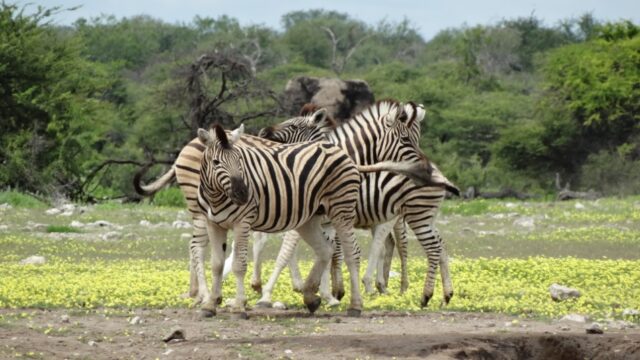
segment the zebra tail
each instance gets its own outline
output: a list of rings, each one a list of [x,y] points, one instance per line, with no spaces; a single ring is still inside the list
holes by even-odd
[[[429,186],[433,184],[433,181],[431,177],[432,172],[432,168],[427,165],[405,162],[384,161],[370,165],[357,165],[357,169],[361,172],[367,173],[368,172],[372,172],[387,171],[404,175],[411,179],[417,186]]]
[[[164,174],[158,179],[152,183],[147,185],[143,185],[141,181],[142,176],[147,172],[150,166],[146,165],[139,170],[135,175],[133,179],[133,183],[135,191],[140,195],[145,196],[150,196],[154,194],[164,187],[169,184],[174,180],[175,176],[175,165],[171,167],[169,171]]]

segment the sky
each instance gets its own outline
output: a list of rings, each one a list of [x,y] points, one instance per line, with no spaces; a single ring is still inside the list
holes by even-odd
[[[511,0],[487,0],[483,1],[469,0],[450,0],[446,1],[420,0],[339,0],[314,0],[310,1],[298,0],[148,0],[20,0],[17,4],[33,4],[47,7],[60,6],[67,8],[82,5],[80,9],[70,12],[62,12],[55,15],[55,23],[63,25],[72,23],[79,17],[91,18],[104,14],[116,15],[118,18],[144,14],[172,23],[180,22],[188,23],[196,16],[215,18],[224,14],[237,18],[242,25],[263,24],[281,31],[280,17],[287,12],[320,8],[344,13],[373,25],[383,19],[391,22],[400,22],[406,17],[427,41],[441,30],[465,25],[490,24],[506,18],[525,17],[532,14],[541,19],[548,25],[556,25],[560,20],[579,16],[589,11],[599,20],[611,20],[628,19],[640,24],[640,0]]]

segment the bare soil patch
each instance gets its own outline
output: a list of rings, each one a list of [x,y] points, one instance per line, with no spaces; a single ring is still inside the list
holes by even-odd
[[[202,319],[195,310],[180,309],[115,311],[31,310],[6,310],[0,310],[3,319],[0,325],[0,358],[21,357],[51,359],[122,359],[126,358],[145,359],[268,359],[279,358],[302,359],[369,359],[386,358],[476,359],[640,359],[640,328],[605,328],[605,335],[586,335],[585,330],[587,324],[568,322],[529,320],[494,314],[443,312],[412,314],[393,312],[367,312],[360,318],[350,318],[332,313],[321,313],[311,316],[302,311],[250,310],[248,320],[243,320],[232,314],[224,312],[213,318]],[[165,344],[162,340],[176,325],[186,332],[186,341]],[[132,324],[130,320],[138,315],[142,323]]]

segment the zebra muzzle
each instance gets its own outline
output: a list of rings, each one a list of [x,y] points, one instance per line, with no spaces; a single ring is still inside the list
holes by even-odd
[[[231,177],[231,191],[228,197],[237,205],[243,205],[248,202],[249,194],[249,190],[247,186],[241,177]]]

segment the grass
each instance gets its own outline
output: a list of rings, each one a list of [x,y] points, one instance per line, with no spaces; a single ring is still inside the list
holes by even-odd
[[[597,318],[621,318],[624,308],[640,309],[640,292],[635,284],[640,283],[640,214],[640,196],[623,199],[611,198],[585,202],[504,201],[490,200],[445,202],[437,223],[452,259],[451,268],[455,294],[448,310],[494,312],[539,317],[558,317],[571,312],[589,314]],[[180,236],[191,229],[175,229],[170,224],[177,219],[189,221],[189,213],[180,208],[110,203],[88,207],[85,212],[66,217],[45,215],[46,208],[25,200],[28,196],[12,194],[13,209],[0,209],[0,225],[9,225],[0,234],[0,307],[21,308],[67,308],[70,312],[98,308],[121,311],[139,308],[190,307],[190,300],[179,297],[189,288],[187,241]],[[419,303],[426,265],[422,250],[413,238],[410,242],[410,289],[405,295],[399,295],[399,280],[392,277],[388,296],[364,296],[366,310],[420,311]],[[579,300],[556,303],[549,298],[548,287],[555,282],[578,288],[584,293]],[[272,298],[298,308],[302,307],[301,295],[290,291],[289,275],[285,270]],[[86,223],[104,219],[114,224],[112,228],[84,228],[79,232],[68,224],[74,220]],[[41,266],[21,266],[18,261],[34,254],[45,256],[48,262]],[[311,252],[303,245],[299,250],[304,272],[310,268]],[[105,241],[100,238],[108,230],[134,236]],[[364,250],[363,261],[367,255],[369,237],[367,232],[358,232],[358,240]],[[426,311],[438,310],[442,291],[438,283],[435,296]],[[280,242],[273,240],[267,246],[266,258],[274,259]],[[227,298],[234,293],[234,280],[230,278],[225,282],[224,293]],[[529,218],[535,223],[533,229],[517,225],[518,219]],[[29,229],[32,223],[46,223],[46,233]],[[268,262],[263,274],[264,281],[273,263]],[[150,221],[152,226],[139,226],[140,219]],[[257,295],[250,293],[249,304],[257,301]],[[50,233],[66,233],[63,238]],[[394,261],[394,270],[398,271],[398,263]]]
[[[81,233],[82,231],[78,228],[65,225],[48,225],[46,229],[47,234],[48,233]]]
[[[30,195],[29,195],[14,191],[0,191],[0,204],[4,204],[6,203],[14,207],[31,208],[29,209],[39,208],[43,208],[47,206],[44,202]]]

